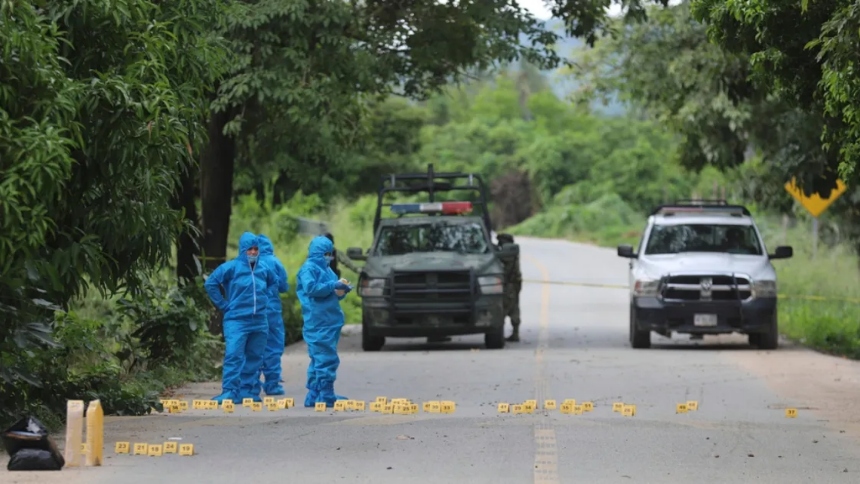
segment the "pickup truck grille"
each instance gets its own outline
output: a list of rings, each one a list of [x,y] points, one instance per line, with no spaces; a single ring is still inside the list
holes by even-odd
[[[744,276],[734,276],[723,274],[704,274],[700,275],[678,275],[666,277],[662,293],[663,299],[668,300],[701,301],[734,301],[748,299],[751,295],[751,287],[749,279]]]
[[[426,272],[393,272],[390,296],[395,304],[428,302],[429,303],[471,303],[473,296],[473,286],[472,275],[470,271],[430,271]]]

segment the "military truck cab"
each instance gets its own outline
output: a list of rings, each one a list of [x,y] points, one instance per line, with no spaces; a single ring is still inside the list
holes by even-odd
[[[503,273],[500,250],[492,241],[484,185],[479,175],[452,173],[433,174],[431,164],[427,174],[392,175],[383,179],[379,193],[372,246],[364,254],[361,248],[349,248],[347,254],[350,259],[366,261],[358,280],[357,291],[362,300],[362,343],[364,351],[380,351],[388,337],[414,338],[474,334],[484,334],[486,347],[493,349],[504,348]],[[428,203],[386,203],[385,195],[392,192],[427,193]],[[450,192],[455,190],[478,193],[478,201],[433,201],[439,191]],[[470,215],[477,206],[483,208],[483,215]],[[386,207],[391,211],[392,218],[381,218]],[[518,253],[518,246],[509,246],[504,251]],[[468,180],[464,185],[457,180]]]

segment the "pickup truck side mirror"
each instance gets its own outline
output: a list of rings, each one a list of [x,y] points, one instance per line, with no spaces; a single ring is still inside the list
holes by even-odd
[[[347,256],[349,259],[362,261],[367,259],[363,253],[362,249],[358,247],[351,247],[347,249]]]
[[[518,244],[503,244],[499,249],[499,254],[505,256],[513,257],[519,255],[520,249]]]
[[[635,254],[631,245],[624,244],[618,245],[617,250],[617,255],[620,257],[632,259],[637,257],[637,254]]]
[[[775,250],[774,254],[770,254],[768,257],[773,260],[778,259],[787,259],[793,257],[793,248],[790,246],[778,246]]]

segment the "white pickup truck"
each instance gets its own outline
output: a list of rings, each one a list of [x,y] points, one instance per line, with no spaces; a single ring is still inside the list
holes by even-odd
[[[793,248],[779,245],[773,254],[768,254],[760,233],[748,209],[738,205],[729,205],[722,201],[685,201],[658,207],[651,213],[637,251],[629,245],[618,245],[618,256],[630,259],[630,343],[633,348],[650,348],[652,331],[667,337],[675,333],[696,335],[736,333],[747,334],[750,344],[762,349],[776,349],[779,341],[777,314],[777,276],[771,260],[793,257]]]

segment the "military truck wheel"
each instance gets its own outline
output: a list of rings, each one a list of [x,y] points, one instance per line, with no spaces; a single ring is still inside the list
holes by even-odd
[[[504,335],[504,327],[505,326],[501,325],[497,328],[491,329],[489,332],[485,333],[485,344],[488,349],[504,349],[506,342]]]
[[[368,325],[363,321],[362,324],[362,347],[364,351],[380,351],[385,343],[385,337],[374,336],[370,333]]]

